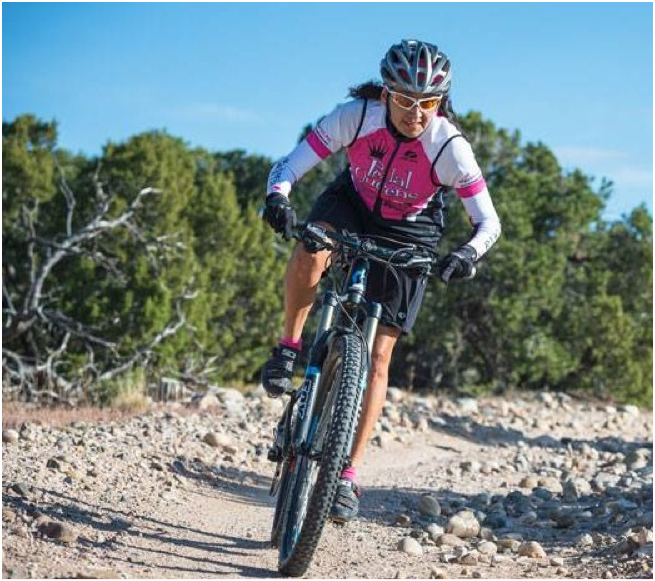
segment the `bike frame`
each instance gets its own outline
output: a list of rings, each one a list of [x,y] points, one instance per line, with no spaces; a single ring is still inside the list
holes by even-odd
[[[324,292],[320,317],[313,344],[310,353],[310,358],[301,387],[293,395],[287,415],[286,427],[290,427],[293,408],[297,403],[295,427],[291,438],[285,437],[286,446],[283,450],[285,455],[289,453],[296,455],[309,454],[315,458],[320,452],[311,447],[317,420],[314,416],[314,409],[318,394],[322,367],[335,337],[340,333],[356,331],[360,333],[367,347],[369,362],[382,310],[380,303],[368,301],[364,297],[370,264],[367,258],[357,257],[353,262],[344,284],[343,292],[339,295],[329,288]],[[338,326],[334,326],[335,311],[340,302],[345,312]],[[363,306],[366,310],[366,317],[360,330],[356,323],[358,312]],[[368,372],[363,376],[358,403],[358,410],[367,385]],[[352,446],[353,433],[348,448]]]

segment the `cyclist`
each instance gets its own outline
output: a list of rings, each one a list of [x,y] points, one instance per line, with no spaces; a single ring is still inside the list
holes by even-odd
[[[274,229],[289,239],[297,218],[288,198],[293,184],[319,162],[345,146],[350,165],[317,200],[307,219],[329,228],[380,237],[402,244],[411,243],[434,249],[443,232],[443,189],[454,187],[474,227],[470,240],[448,255],[438,275],[444,281],[471,276],[475,263],[500,237],[500,222],[470,145],[459,130],[449,96],[452,75],[450,59],[434,45],[416,40],[404,40],[390,48],[380,63],[382,83],[368,82],[350,90],[351,100],[333,109],[290,154],[274,164],[269,177],[264,218]],[[369,273],[368,299],[381,303],[383,310],[372,352],[372,367],[349,466],[342,473],[331,517],[345,523],[358,513],[360,490],[356,483],[356,469],[364,457],[365,447],[385,404],[389,362],[398,337],[411,331],[425,292],[426,277],[400,271],[398,279],[385,275],[385,267],[373,262]],[[269,396],[281,396],[291,385],[293,366],[300,353],[302,331],[329,258],[329,251],[312,252],[298,243],[288,263],[285,280],[285,333],[262,370],[262,383]]]

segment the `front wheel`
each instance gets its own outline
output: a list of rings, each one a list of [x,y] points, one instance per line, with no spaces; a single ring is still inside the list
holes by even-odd
[[[312,449],[321,451],[319,467],[305,455],[299,461],[287,492],[289,499],[286,508],[279,548],[279,571],[284,576],[299,577],[306,572],[318,544],[323,527],[329,516],[336,493],[340,475],[350,452],[349,448],[358,418],[360,395],[366,384],[366,352],[360,336],[350,334],[336,337],[323,366],[323,375],[319,390],[325,405],[317,405],[313,420],[316,424],[312,445]]]

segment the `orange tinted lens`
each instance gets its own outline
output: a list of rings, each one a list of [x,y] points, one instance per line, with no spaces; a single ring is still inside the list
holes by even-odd
[[[415,101],[413,99],[398,93],[394,93],[393,96],[394,102],[403,108],[410,109],[413,105]]]
[[[422,100],[419,105],[424,109],[429,110],[431,110],[435,108],[439,105],[441,99],[440,98],[436,98],[432,99]]]

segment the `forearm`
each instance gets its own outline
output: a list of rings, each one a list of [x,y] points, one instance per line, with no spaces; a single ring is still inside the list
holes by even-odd
[[[471,221],[474,226],[474,232],[472,237],[466,244],[475,249],[478,259],[482,257],[495,243],[498,239],[501,233],[501,224],[488,191],[486,188],[470,198],[463,198],[462,201]]]

